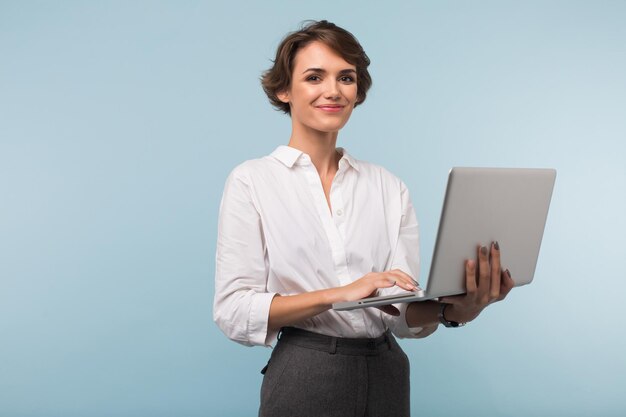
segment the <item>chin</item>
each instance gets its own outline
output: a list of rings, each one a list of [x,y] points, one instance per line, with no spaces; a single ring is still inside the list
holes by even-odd
[[[327,133],[337,132],[343,128],[346,124],[347,120],[340,123],[321,123],[314,127],[316,130]]]
[[[336,133],[340,131],[343,126],[339,127],[335,127],[317,128],[314,129],[320,132],[327,133]]]

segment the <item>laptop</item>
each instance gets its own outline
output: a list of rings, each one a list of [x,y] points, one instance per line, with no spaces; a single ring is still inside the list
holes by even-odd
[[[333,309],[340,311],[398,303],[429,300],[441,297],[466,293],[465,276],[465,260],[476,259],[478,244],[488,245],[497,240],[501,249],[501,264],[504,269],[509,269],[516,286],[528,285],[533,280],[556,176],[556,169],[515,168],[481,168],[455,167],[450,170],[439,226],[426,288],[417,290],[333,304]]]

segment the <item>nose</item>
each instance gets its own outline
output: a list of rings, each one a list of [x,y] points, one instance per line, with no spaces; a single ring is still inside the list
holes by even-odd
[[[330,100],[334,100],[335,101],[339,99],[341,94],[339,88],[339,84],[336,80],[332,79],[328,81],[328,83],[325,94],[325,98]]]

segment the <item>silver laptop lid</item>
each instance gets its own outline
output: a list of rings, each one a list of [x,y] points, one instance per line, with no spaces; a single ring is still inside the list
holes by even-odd
[[[474,168],[454,167],[450,173],[428,280],[426,287],[427,298],[465,293],[464,271],[466,259],[476,259],[478,244],[488,245],[493,241],[498,241],[502,252],[501,265],[510,270],[516,286],[528,284],[533,280],[556,175],[555,169],[503,168]]]

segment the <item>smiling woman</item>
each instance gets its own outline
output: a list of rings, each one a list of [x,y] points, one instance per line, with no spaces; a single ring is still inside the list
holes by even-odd
[[[273,67],[264,73],[261,80],[263,88],[271,102],[277,109],[289,114],[291,110],[289,104],[278,98],[277,94],[290,88],[293,74],[297,74],[294,70],[294,62],[297,57],[296,52],[312,42],[319,42],[331,49],[334,54],[339,56],[345,61],[349,63],[348,67],[356,72],[355,76],[358,80],[356,106],[364,102],[368,91],[372,84],[371,77],[367,69],[370,63],[369,58],[359,43],[351,33],[329,22],[313,22],[309,27],[293,33],[286,37],[278,48]]]
[[[293,72],[294,76],[289,88],[276,94],[279,100],[289,105],[295,137],[302,137],[299,133],[310,129],[322,132],[337,132],[346,124],[356,104],[357,94],[356,67],[347,62],[336,52],[321,42],[314,41],[300,50],[295,59]]]
[[[221,202],[217,245],[214,320],[230,339],[246,345],[276,345],[265,370],[261,394],[260,416],[409,416],[409,360],[393,337],[422,338],[433,333],[440,322],[449,326],[474,319],[487,304],[505,297],[512,285],[511,278],[500,270],[498,244],[479,249],[479,278],[474,260],[467,263],[468,295],[447,299],[445,304],[433,301],[348,311],[334,311],[331,304],[343,301],[355,301],[379,292],[389,294],[418,290],[419,244],[417,219],[405,184],[383,167],[353,158],[345,149],[336,147],[339,130],[348,122],[354,108],[364,101],[372,82],[368,71],[369,59],[356,39],[348,32],[327,21],[312,22],[286,37],[279,46],[274,66],[263,75],[262,85],[273,105],[291,116],[292,132],[287,146],[280,145],[271,155],[239,164],[229,175]]]

